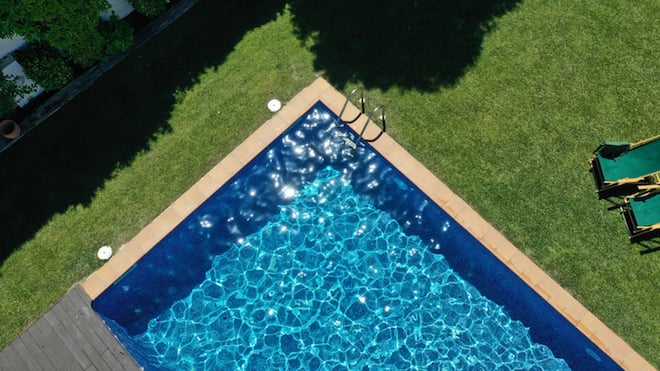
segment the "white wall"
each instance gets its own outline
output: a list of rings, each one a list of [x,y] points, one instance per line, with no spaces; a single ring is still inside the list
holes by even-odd
[[[129,14],[134,11],[133,6],[126,0],[107,0],[111,5],[110,9],[101,13],[101,19],[108,20],[113,11],[120,19],[125,17]]]
[[[0,59],[10,54],[14,51],[20,48],[26,44],[25,40],[22,36],[16,35],[15,37],[9,38],[0,39]]]

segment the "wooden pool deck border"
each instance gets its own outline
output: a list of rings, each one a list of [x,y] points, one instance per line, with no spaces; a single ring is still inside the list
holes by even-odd
[[[650,364],[550,277],[434,175],[388,135],[384,133],[372,146],[386,158],[523,280],[623,368],[630,370],[655,370]],[[320,100],[336,113],[340,111],[346,98],[320,77],[293,98],[276,114],[251,135],[118,251],[109,261],[80,284],[92,301],[111,285],[175,227],[292,124],[315,103]],[[344,117],[355,117],[360,111],[350,103]],[[374,125],[367,129],[365,137],[374,137],[380,130]],[[366,117],[357,120],[359,127],[353,129],[359,131]]]
[[[15,371],[62,370],[73,371],[80,370],[135,371],[142,370],[91,307],[91,300],[80,285],[76,285],[43,316],[0,352],[0,370]]]

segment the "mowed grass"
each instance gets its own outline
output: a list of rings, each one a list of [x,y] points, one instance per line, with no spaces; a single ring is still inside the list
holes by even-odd
[[[657,42],[660,7],[656,1],[606,2],[596,1],[524,1],[494,21],[494,27],[484,37],[479,54],[455,84],[431,90],[392,85],[369,90],[369,102],[387,105],[389,133],[589,309],[655,366],[660,365],[660,285],[660,251],[647,253],[659,244],[630,245],[622,220],[607,201],[597,201],[587,163],[591,152],[602,140],[639,140],[659,133],[660,55]],[[235,5],[231,12],[203,1],[190,13],[0,157],[0,163],[13,169],[0,176],[21,203],[5,196],[1,212],[30,227],[14,236],[15,244],[0,268],[0,343],[5,346],[76,283],[101,265],[94,255],[101,245],[121,246],[270,116],[265,103],[273,97],[286,101],[321,74],[345,92],[362,82],[358,74],[349,82],[337,82],[316,67],[324,63],[296,38],[291,14],[279,4],[262,7],[255,17],[248,6]],[[224,30],[224,34],[200,32],[211,25]]]

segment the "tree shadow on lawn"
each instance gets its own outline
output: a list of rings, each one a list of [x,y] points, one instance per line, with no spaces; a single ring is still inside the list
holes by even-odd
[[[209,67],[221,64],[246,32],[273,19],[284,7],[284,1],[231,0],[227,1],[201,1],[184,16],[100,79],[87,91],[79,96],[0,156],[0,178],[2,185],[0,196],[0,219],[3,223],[0,244],[0,264],[17,248],[30,238],[54,215],[74,205],[88,205],[95,193],[112,174],[113,170],[128,165],[136,154],[148,148],[148,142],[156,133],[170,131],[168,122],[175,99],[175,91],[188,89],[198,82],[197,76]]]
[[[393,86],[424,91],[434,91],[440,87],[453,85],[475,61],[480,52],[484,35],[494,27],[494,18],[514,8],[518,0],[448,0],[444,1],[422,0],[413,1],[381,0],[352,1],[348,0],[316,1],[289,0],[298,38],[304,42],[313,41],[311,49],[316,55],[315,68],[325,71],[332,83],[343,87],[348,82],[359,80],[368,88],[379,88],[385,90]]]

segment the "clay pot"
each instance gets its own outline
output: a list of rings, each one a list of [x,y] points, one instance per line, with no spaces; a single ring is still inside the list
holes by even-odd
[[[0,122],[0,135],[6,138],[11,139],[17,138],[21,134],[21,130],[19,126],[15,121],[11,120],[4,120]]]

